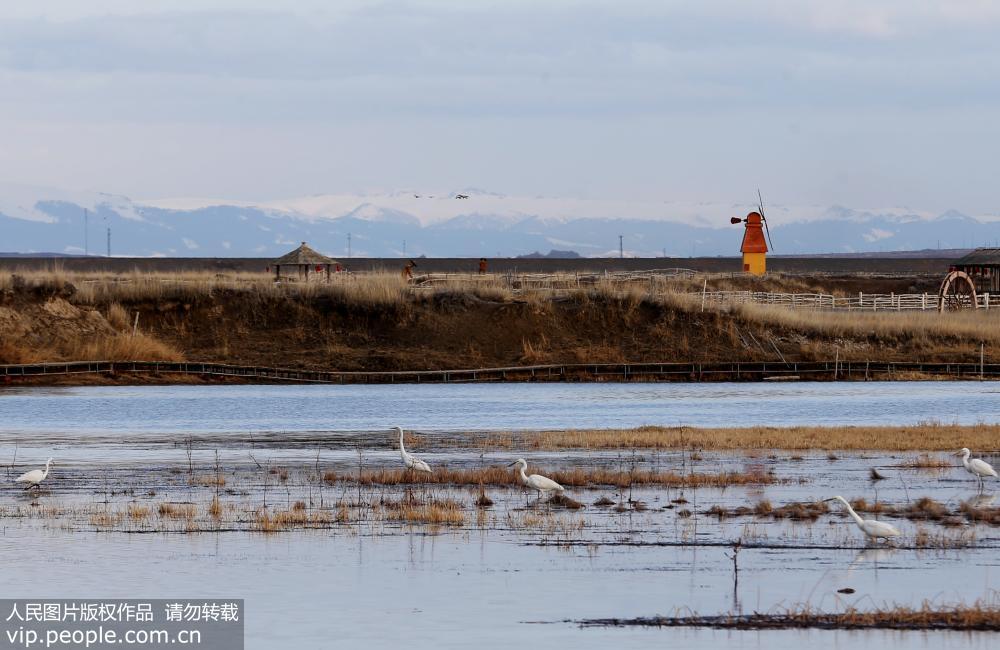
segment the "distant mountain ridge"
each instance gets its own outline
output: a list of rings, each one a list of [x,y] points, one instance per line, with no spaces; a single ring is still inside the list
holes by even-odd
[[[207,200],[135,201],[118,195],[0,186],[0,249],[22,253],[107,254],[110,228],[112,256],[229,256],[278,257],[303,241],[333,257],[361,256],[512,257],[550,250],[571,251],[585,257],[619,256],[619,234],[627,257],[738,255],[743,227],[728,225],[729,216],[742,216],[755,207],[751,204],[690,204],[627,200],[623,201],[514,197],[472,189],[437,194],[405,191],[368,195],[328,195],[259,204]],[[991,216],[977,218],[952,210],[936,215],[907,209],[861,210],[838,206],[774,206],[767,208],[775,254],[787,255],[864,253],[971,248],[1000,241],[1000,221]]]

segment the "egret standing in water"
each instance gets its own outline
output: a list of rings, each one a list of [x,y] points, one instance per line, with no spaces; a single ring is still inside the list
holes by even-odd
[[[962,461],[966,470],[978,479],[981,491],[984,486],[984,477],[998,477],[997,473],[991,465],[980,459],[970,459],[971,452],[968,448],[964,448],[955,454],[957,456],[963,456]]]
[[[843,503],[849,514],[855,521],[858,526],[867,537],[876,541],[880,538],[888,539],[901,536],[901,532],[896,528],[889,524],[875,520],[864,520],[855,512],[848,501],[841,496],[835,496],[823,501],[830,501],[837,500]]]
[[[429,473],[433,472],[427,463],[417,458],[405,450],[404,443],[404,433],[402,427],[395,427],[399,434],[399,441],[400,453],[405,469]]]
[[[48,476],[50,466],[54,460],[50,457],[46,463],[44,471],[39,469],[28,471],[17,477],[16,482],[21,483],[27,483],[25,490],[38,487],[41,482]]]
[[[508,466],[520,465],[519,472],[521,481],[527,486],[539,492],[539,498],[551,492],[563,492],[564,488],[559,484],[550,478],[537,474],[526,475],[527,463],[523,458],[517,460]]]

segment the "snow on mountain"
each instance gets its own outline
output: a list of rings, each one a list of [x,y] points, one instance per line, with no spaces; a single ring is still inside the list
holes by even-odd
[[[409,190],[368,194],[329,194],[258,203],[190,198],[134,201],[122,196],[0,185],[0,251],[25,252],[107,253],[106,232],[112,235],[112,255],[279,256],[302,240],[333,257],[346,257],[350,235],[352,256],[513,256],[556,247],[589,256],[611,253],[617,255],[619,234],[624,237],[623,247],[632,254],[644,256],[737,255],[742,229],[728,221],[757,208],[754,203],[689,203],[632,199],[593,199],[509,196],[474,188],[445,192]],[[765,206],[776,253],[789,254],[970,247],[1000,240],[1000,216],[971,217],[953,210],[939,214],[905,208],[877,209],[774,204]],[[84,209],[88,210],[89,222],[85,231]]]
[[[7,183],[0,183],[0,214],[19,219],[51,223],[58,219],[50,211],[45,209],[45,205],[64,204],[77,206],[81,210],[86,209],[95,214],[106,211],[114,212],[122,218],[141,221],[142,217],[131,200],[126,197],[104,193],[72,191]]]

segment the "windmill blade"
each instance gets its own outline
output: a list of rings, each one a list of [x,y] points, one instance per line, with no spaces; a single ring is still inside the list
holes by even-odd
[[[772,243],[766,218],[764,213],[763,206],[762,197],[759,188],[757,188],[759,203],[759,209],[766,234],[769,247],[772,253],[774,251],[773,243]]]

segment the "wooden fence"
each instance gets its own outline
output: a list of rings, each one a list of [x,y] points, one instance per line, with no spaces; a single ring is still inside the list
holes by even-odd
[[[556,364],[472,369],[376,372],[347,372],[188,362],[100,361],[9,365],[0,365],[0,380],[10,384],[25,380],[84,374],[119,375],[193,375],[205,377],[233,378],[254,383],[282,383],[286,382],[336,384],[431,383],[453,383],[521,381],[557,382],[606,381],[698,381],[829,380],[916,379],[936,378],[959,379],[1000,379],[1000,364],[968,362],[908,362],[832,361],[797,362],[640,363],[596,364]]]
[[[744,304],[748,303],[774,305],[796,309],[860,311],[911,311],[938,310],[938,296],[934,294],[888,294],[860,293],[850,296],[836,296],[828,294],[796,293],[780,293],[741,291],[708,291],[698,294],[688,294],[695,298],[702,298],[705,304]],[[1000,297],[986,293],[977,296],[977,308],[984,309],[997,308],[1000,303]]]

